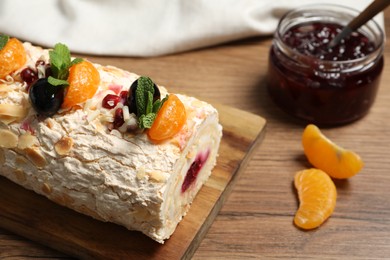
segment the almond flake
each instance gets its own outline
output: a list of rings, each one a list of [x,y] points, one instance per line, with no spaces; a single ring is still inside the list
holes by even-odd
[[[47,165],[47,161],[43,154],[36,148],[30,148],[30,147],[25,149],[26,155],[32,162],[33,164],[39,168],[42,168]]]
[[[72,148],[74,143],[72,138],[66,136],[61,139],[55,144],[55,148],[56,152],[60,155],[65,155],[69,153],[69,152]]]
[[[37,138],[33,135],[32,135],[28,132],[26,132],[26,133],[20,136],[19,139],[18,145],[17,147],[22,150],[26,149],[26,148],[35,146],[39,145],[39,142]]]
[[[50,185],[46,183],[43,183],[42,187],[41,188],[41,189],[44,193],[49,195],[50,194],[52,193],[52,189]]]
[[[3,116],[8,116],[13,117],[17,119],[24,118],[27,114],[27,110],[24,106],[20,105],[6,104],[0,104],[0,115]]]
[[[18,136],[16,135],[12,132],[8,130],[2,129],[0,129],[0,147],[7,148],[13,148],[17,147],[18,143]]]
[[[2,115],[0,115],[0,121],[5,124],[8,125],[13,122],[16,121],[16,118],[12,116]]]
[[[148,173],[150,180],[154,182],[161,183],[165,181],[165,177],[161,172],[157,171],[153,171],[153,172]]]
[[[0,166],[2,166],[5,162],[5,157],[4,150],[0,148]]]
[[[19,182],[23,182],[26,181],[26,176],[25,172],[20,169],[15,169],[14,172],[13,172],[16,178]]]

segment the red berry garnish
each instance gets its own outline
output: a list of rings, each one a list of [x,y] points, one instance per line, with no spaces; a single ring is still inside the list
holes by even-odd
[[[121,91],[119,95],[121,99],[121,103],[124,105],[127,105],[127,101],[128,91]]]
[[[23,81],[24,81],[29,85],[33,82],[37,80],[38,78],[37,72],[30,68],[26,68],[22,70],[20,75]]]
[[[120,100],[121,102],[121,97],[113,94],[107,94],[102,101],[102,107],[106,108],[107,109],[111,109],[115,107],[118,103]]]
[[[121,108],[119,108],[115,110],[113,126],[115,127],[113,128],[118,128],[122,126],[124,122],[123,113],[123,109]]]

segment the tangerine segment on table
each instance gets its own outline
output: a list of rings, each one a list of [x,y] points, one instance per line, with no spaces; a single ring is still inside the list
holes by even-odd
[[[179,132],[184,125],[186,121],[186,112],[184,104],[180,100],[176,95],[170,94],[167,100],[163,104],[157,115],[155,120],[152,126],[147,133],[149,138],[153,141],[160,142],[171,138]]]
[[[312,168],[297,172],[294,179],[294,184],[298,192],[299,202],[300,202],[299,207],[294,218],[294,224],[303,229],[313,229],[319,226],[333,213],[336,203],[337,193],[335,185],[329,175],[318,169]]]
[[[3,79],[8,75],[20,68],[25,64],[27,59],[26,57],[26,53],[23,45],[18,39],[14,38],[10,38],[6,44],[3,49],[0,50],[0,79]]]
[[[68,79],[69,85],[61,108],[70,108],[87,100],[93,97],[97,90],[99,86],[100,82],[100,75],[96,68],[91,63],[87,61],[83,61],[72,66],[69,71],[69,75]]]
[[[339,179],[343,179],[351,177],[357,174],[363,168],[363,162],[359,155],[352,151],[344,149],[333,142],[321,133],[320,129],[314,125],[310,124],[305,129],[302,136],[302,143],[305,155],[311,164],[315,167],[324,171],[332,177]]]

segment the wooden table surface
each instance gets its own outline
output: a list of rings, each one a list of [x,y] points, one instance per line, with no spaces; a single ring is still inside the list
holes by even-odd
[[[359,121],[342,127],[323,129],[324,133],[335,142],[360,154],[365,162],[365,167],[358,175],[348,180],[336,182],[338,193],[336,208],[331,218],[318,229],[306,232],[297,229],[293,224],[293,219],[298,203],[296,194],[293,187],[294,172],[309,167],[301,147],[301,134],[305,125],[294,120],[274,106],[267,94],[265,77],[267,70],[268,53],[271,43],[271,38],[252,39],[180,54],[148,59],[105,57],[89,57],[94,62],[114,65],[140,74],[150,76],[158,83],[167,87],[174,92],[178,92],[218,101],[225,104],[260,115],[268,120],[267,133],[261,146],[256,150],[252,159],[195,254],[194,259],[281,258],[296,259],[310,258],[365,259],[390,259],[390,88],[390,39],[388,35],[385,53],[385,66],[377,99],[369,114]],[[0,259],[72,259],[66,255],[18,236],[0,228]],[[390,34],[390,9],[385,14],[386,31]]]

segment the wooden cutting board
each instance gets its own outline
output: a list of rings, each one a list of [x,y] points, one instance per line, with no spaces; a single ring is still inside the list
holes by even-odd
[[[244,111],[221,105],[215,105],[220,113],[220,121],[224,129],[218,160],[210,178],[197,195],[188,213],[180,223],[171,238],[162,245],[152,240],[139,232],[130,231],[118,225],[98,221],[58,205],[39,195],[23,188],[0,176],[0,226],[15,233],[73,256],[85,259],[189,259],[194,253],[231,191],[235,183],[247,164],[255,148],[260,144],[263,137],[266,123],[262,117]]]

